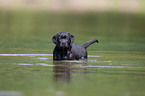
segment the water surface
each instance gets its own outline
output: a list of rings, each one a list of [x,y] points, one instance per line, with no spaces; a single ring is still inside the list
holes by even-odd
[[[136,57],[137,53],[124,54],[120,52],[117,56],[115,55],[105,55],[97,56],[93,55],[89,56],[88,61],[66,61],[68,60],[62,61],[52,61],[52,54],[1,54],[0,57],[1,62],[0,63],[0,86],[1,84],[0,91],[0,96],[49,96],[89,96],[87,95],[94,96],[131,96],[145,96],[144,88],[145,89],[144,81],[145,77],[145,62],[144,60],[145,56],[137,56]]]
[[[22,10],[18,11],[14,11],[0,10],[0,77],[0,96],[145,96],[145,39],[145,14],[125,14],[117,12],[80,13],[53,13],[45,11],[38,12],[26,11]],[[95,43],[87,48],[89,57],[87,61],[69,61],[53,62],[52,56],[54,45],[52,41],[52,36],[61,31],[69,32],[75,36],[74,44],[82,44],[87,41],[93,39],[98,39],[100,43]]]

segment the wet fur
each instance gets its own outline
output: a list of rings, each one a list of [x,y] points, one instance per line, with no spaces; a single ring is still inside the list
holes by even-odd
[[[72,60],[87,59],[87,52],[86,48],[90,45],[96,42],[98,43],[98,40],[94,39],[95,40],[91,40],[81,45],[73,44],[74,38],[75,37],[71,34],[67,32],[59,32],[61,33],[57,33],[56,35],[52,37],[52,40],[56,45],[53,52],[53,60]]]

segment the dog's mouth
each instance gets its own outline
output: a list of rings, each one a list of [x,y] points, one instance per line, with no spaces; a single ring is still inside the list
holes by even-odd
[[[69,46],[66,44],[60,44],[60,47],[63,48],[67,48]]]

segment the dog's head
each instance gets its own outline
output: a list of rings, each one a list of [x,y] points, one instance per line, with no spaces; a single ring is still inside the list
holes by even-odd
[[[66,48],[71,47],[69,46],[73,43],[74,39],[74,36],[68,32],[59,32],[61,33],[57,33],[54,37],[53,35],[52,40],[55,44],[61,48]]]

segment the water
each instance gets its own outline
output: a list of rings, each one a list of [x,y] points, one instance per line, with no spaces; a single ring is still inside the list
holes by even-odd
[[[140,14],[123,14],[115,12],[85,13],[78,14],[74,13],[57,13],[43,12],[21,11],[12,11],[0,10],[0,77],[0,96],[145,96],[145,39],[145,16]],[[68,61],[54,62],[52,58],[52,54],[54,46],[52,40],[52,36],[61,31],[69,32],[74,35],[75,39],[74,44],[82,44],[87,41],[93,39],[98,39],[100,42],[89,46],[88,51],[88,61],[81,61],[74,60]]]
[[[52,61],[52,54],[1,54],[0,57],[1,60],[0,65],[0,86],[1,84],[0,91],[0,96],[49,96],[63,96],[87,96],[89,95],[94,96],[98,95],[99,96],[103,96],[107,95],[112,96],[145,96],[144,88],[145,89],[144,81],[145,77],[145,69],[144,60],[143,60],[145,56],[139,57],[135,57],[137,53],[133,53],[121,55],[121,52],[117,58],[116,55],[110,56],[112,55],[103,55],[99,56],[93,55],[89,55],[88,61],[77,61],[79,60],[70,61],[66,60],[62,61]],[[123,63],[122,60],[126,60]]]

